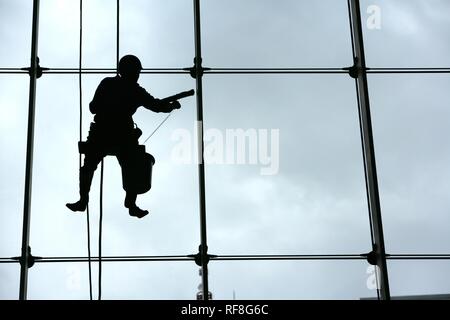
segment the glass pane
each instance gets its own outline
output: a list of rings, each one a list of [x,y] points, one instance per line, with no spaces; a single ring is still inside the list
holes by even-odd
[[[374,275],[371,271],[371,267],[364,261],[226,261],[211,261],[210,266],[210,290],[215,300],[290,300],[313,299],[358,299],[366,297],[376,297],[376,287],[372,285]]]
[[[24,181],[25,177],[26,145],[28,110],[28,99],[29,81],[27,75],[2,75],[0,78],[0,147],[2,151],[0,154],[0,210],[2,213],[0,216],[0,257],[10,257],[20,255],[22,227]]]
[[[20,268],[19,264],[15,263],[0,263],[0,300],[17,300],[19,297],[19,288],[20,272]]]
[[[450,300],[450,284],[448,280],[448,272],[450,265],[449,261],[413,260],[407,261],[391,260],[388,264],[391,295],[393,299],[416,299],[420,300],[429,299],[434,300],[441,299]]]
[[[102,296],[106,299],[134,299],[157,300],[195,300],[198,289],[201,279],[199,275],[198,268],[193,262],[140,262],[136,263],[119,263],[103,264],[103,275]]]
[[[0,3],[0,59],[0,67],[14,67],[16,68],[29,66],[30,62],[31,35],[32,29],[32,1],[24,0],[2,0]]]
[[[90,298],[89,291],[89,277],[88,264],[87,263],[36,263],[29,272],[28,283],[28,300],[45,300],[49,299],[62,300],[87,300]],[[95,300],[97,296],[98,270],[98,264],[92,263],[92,273],[93,297]]]
[[[152,179],[152,190],[148,193],[139,196],[137,203],[140,207],[150,210],[150,215],[141,220],[129,216],[128,211],[123,205],[125,193],[122,188],[121,169],[114,157],[107,157],[105,161],[104,182],[104,198],[103,255],[166,254],[185,254],[196,253],[199,242],[197,180],[197,169],[194,163],[186,166],[178,165],[172,158],[172,151],[176,142],[172,139],[173,131],[180,127],[194,129],[195,110],[193,97],[182,101],[183,108],[174,112],[171,116],[147,143],[147,149],[156,159]],[[32,229],[32,242],[35,253],[48,256],[83,255],[87,253],[85,213],[74,214],[65,207],[65,203],[78,200],[78,157],[77,144],[79,133],[78,81],[77,76],[48,75],[39,81],[36,121],[36,133]],[[192,88],[192,80],[185,76],[155,76],[143,75],[139,83],[155,96],[160,98]],[[100,168],[94,176],[90,196],[92,254],[97,255],[98,220],[99,216],[99,192]],[[83,141],[87,136],[89,125],[93,118],[88,109],[88,105],[103,75],[91,75],[83,77]],[[141,144],[164,119],[166,114],[149,112],[142,107],[134,116],[134,120],[143,132]]]
[[[217,254],[282,253],[287,254],[312,253],[361,253],[370,251],[370,238],[358,117],[355,94],[354,81],[347,76],[252,75],[221,77],[209,76],[205,78],[205,138],[207,203],[210,253]]]
[[[194,50],[193,23],[193,16],[192,1],[177,0],[175,1],[153,0],[129,0],[120,2],[120,55],[131,54],[137,55],[141,60],[144,68],[161,67],[188,67],[193,65]]]
[[[450,134],[450,109],[448,105],[450,80],[445,75],[397,75],[393,76],[377,75],[370,75],[369,80],[373,125],[381,202],[387,249],[391,253],[448,253],[450,249],[449,233],[450,219],[449,211],[450,201],[448,194],[450,187],[450,143],[448,138]]]
[[[210,67],[343,67],[352,65],[352,57],[347,5],[346,1],[324,0],[326,1],[292,0],[279,1],[275,0],[262,1],[256,0],[245,1],[235,0],[226,1],[212,0],[202,2],[202,30],[204,65]]]
[[[30,241],[31,246],[35,255],[48,256],[78,256],[86,254],[86,221],[83,214],[77,215],[71,213],[64,205],[78,196],[78,155],[77,148],[79,120],[78,85],[78,77],[73,75],[45,75],[37,82],[37,93],[35,127],[32,206]]]
[[[67,0],[46,0],[40,2],[39,48],[39,55],[42,67],[78,67],[79,51],[79,1]]]
[[[104,0],[90,0],[88,1],[83,1],[83,67],[98,68],[116,68],[116,1]]]
[[[179,263],[155,262],[102,262],[102,299],[106,300],[123,299],[130,299],[134,300],[141,299],[177,299],[195,300],[198,286],[201,279],[198,274],[198,267],[192,262]],[[87,263],[37,263],[29,273],[28,299],[63,299],[89,299],[89,280]],[[93,298],[98,299],[98,263],[92,263],[92,278]]]
[[[195,99],[191,97],[181,101],[182,108],[173,112],[166,122],[162,125],[146,143],[146,150],[154,156],[156,160],[152,175],[152,188],[148,193],[138,196],[138,206],[149,210],[150,214],[141,220],[129,216],[127,210],[123,207],[124,193],[122,186],[120,168],[115,157],[109,157],[105,163],[104,203],[105,213],[104,254],[117,255],[150,254],[164,255],[171,254],[185,254],[196,253],[199,243],[198,179],[197,166],[193,164],[185,165],[180,165],[173,156],[179,138],[176,134],[182,128],[187,128],[193,132],[196,115]],[[145,88],[155,97],[161,98],[193,88],[193,79],[186,76],[141,75],[139,82],[141,86]],[[143,132],[140,141],[141,145],[165,118],[167,114],[151,112],[141,107],[133,117],[135,122]],[[94,188],[92,192],[97,195],[99,190]]]
[[[388,0],[361,0],[361,11],[364,29],[367,63],[369,67],[449,67],[450,63],[448,40],[450,33],[450,22],[446,13],[450,10],[450,2],[443,0],[432,1],[424,0],[398,0],[394,1]]]

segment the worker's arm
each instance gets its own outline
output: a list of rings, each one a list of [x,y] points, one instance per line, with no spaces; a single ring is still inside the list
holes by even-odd
[[[155,98],[151,95],[144,89],[142,88],[141,94],[142,96],[142,104],[145,108],[154,112],[161,112],[168,113],[175,109],[179,109],[181,106],[179,102],[178,101],[170,102],[166,102],[166,101]]]
[[[90,102],[89,107],[90,112],[94,114],[98,113],[104,103],[105,95],[105,79],[100,82],[100,83],[95,92],[93,100]]]

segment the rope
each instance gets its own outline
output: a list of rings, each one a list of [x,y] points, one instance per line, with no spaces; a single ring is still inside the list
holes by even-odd
[[[117,0],[116,5],[116,65],[117,73],[118,73],[119,55],[119,34],[120,28],[119,30],[120,24],[119,16],[120,4],[120,0]]]
[[[172,113],[170,112],[165,118],[156,128],[146,139],[144,142],[144,145],[153,135],[165,122],[170,116]]]
[[[351,5],[350,0],[347,1],[348,7],[349,21],[350,25],[351,39],[352,49],[352,53],[355,57],[354,52],[355,54],[355,43],[353,29],[352,20],[351,9]]]
[[[99,238],[98,245],[99,261],[98,259],[99,265],[98,287],[98,300],[101,300],[101,294],[102,288],[101,284],[102,276],[102,233],[103,211],[103,177],[104,167],[104,163],[102,160],[101,165],[100,187],[100,206],[99,227]]]
[[[98,300],[101,300],[102,290],[102,235],[103,213],[103,188],[104,166],[104,161],[102,158],[101,165],[100,188],[100,202],[99,229],[98,250],[99,256],[98,260],[99,264],[98,287]],[[116,71],[118,74],[119,52],[119,33],[120,23],[119,25],[120,0],[117,0],[116,3]]]
[[[79,21],[80,21],[79,36],[79,81],[79,141],[83,140],[82,139],[82,121],[83,117],[82,92],[82,72],[81,74],[82,66],[82,40],[83,32],[82,34],[83,26],[82,28],[83,23],[82,16],[83,0],[80,0]],[[88,262],[89,286],[89,292],[90,300],[94,299],[93,298],[92,291],[92,266],[91,261],[90,238],[90,223],[89,206],[87,206],[87,240]],[[79,157],[79,173],[82,165],[82,155],[80,152]]]

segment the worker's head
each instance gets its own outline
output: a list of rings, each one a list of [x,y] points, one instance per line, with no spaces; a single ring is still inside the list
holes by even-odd
[[[118,69],[120,76],[125,79],[130,81],[137,82],[141,69],[142,71],[142,66],[140,61],[136,56],[132,55],[126,55],[121,58],[119,62]]]

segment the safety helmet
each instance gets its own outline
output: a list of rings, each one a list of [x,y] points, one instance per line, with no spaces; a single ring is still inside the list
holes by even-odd
[[[140,61],[136,56],[132,55],[125,55],[120,59],[118,67],[119,74],[123,76],[129,74],[133,74],[142,70],[142,66]]]

